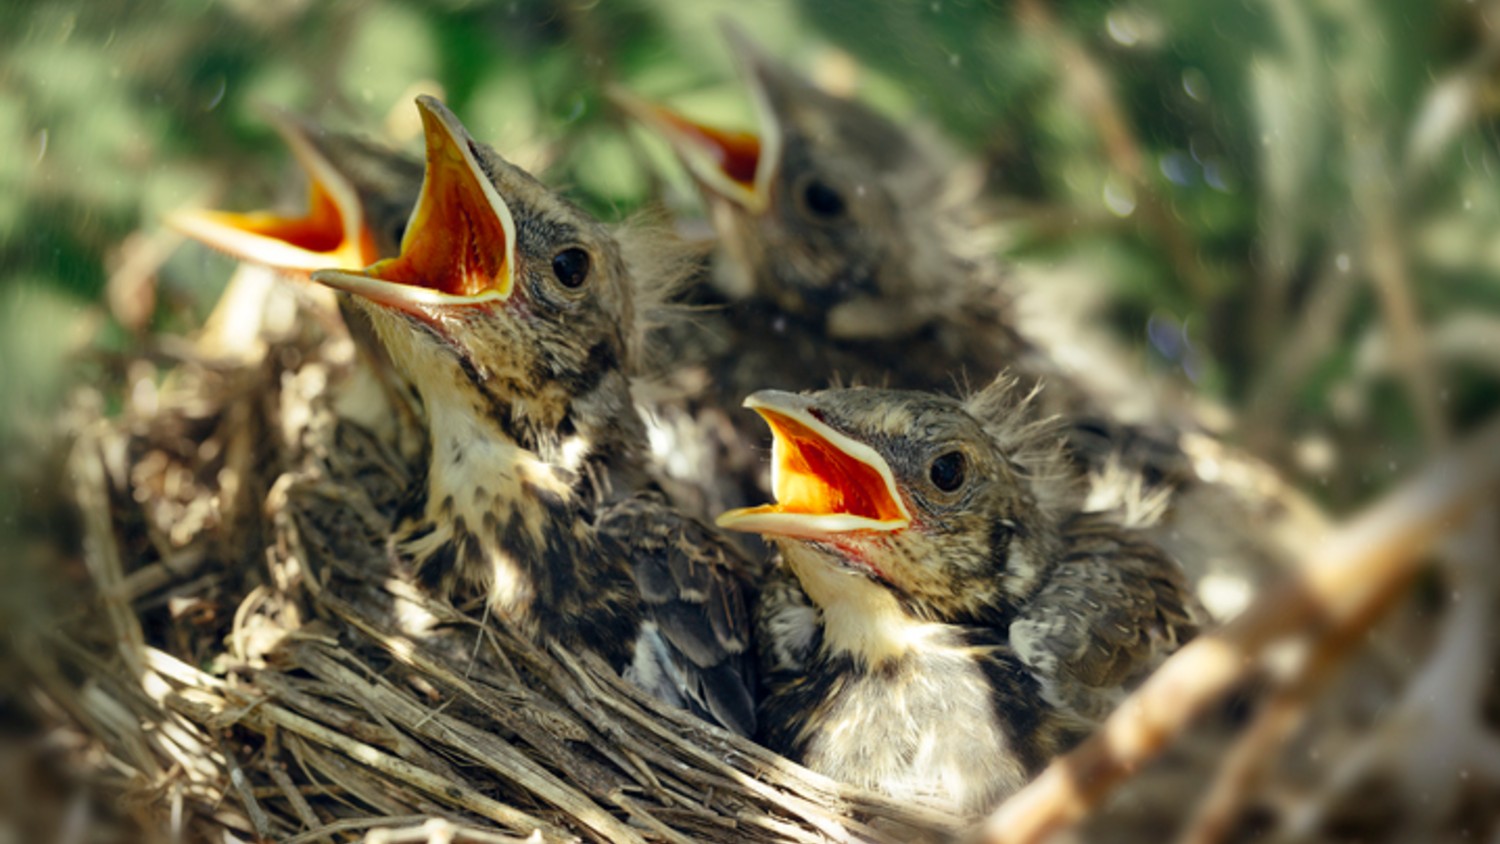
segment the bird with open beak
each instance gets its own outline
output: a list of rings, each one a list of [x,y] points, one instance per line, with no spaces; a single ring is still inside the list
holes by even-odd
[[[730,29],[727,34],[760,119],[757,133],[731,132],[704,125],[620,91],[614,98],[628,113],[666,139],[698,185],[721,243],[712,272],[704,275],[688,297],[695,316],[666,325],[662,339],[674,387],[650,408],[669,470],[700,487],[710,507],[741,507],[763,493],[754,416],[733,409],[755,389],[811,390],[838,383],[946,391],[1008,372],[1027,386],[1046,384],[1036,403],[1039,415],[1062,417],[1073,457],[1095,478],[1095,499],[1128,508],[1153,525],[1153,538],[1193,567],[1194,576],[1223,573],[1236,582],[1278,570],[1324,525],[1314,508],[1260,461],[1218,444],[1184,406],[1157,399],[1145,373],[1119,377],[1115,360],[1063,366],[1052,345],[1034,343],[1019,320],[1001,271],[984,245],[972,190],[954,189],[955,159],[923,136],[856,102],[822,91]],[[718,448],[694,451],[694,444],[707,442]]]
[[[537,638],[596,652],[647,690],[742,733],[753,729],[753,703],[749,691],[748,616],[735,556],[709,528],[677,512],[642,486],[641,424],[630,399],[628,372],[635,351],[634,272],[652,272],[631,264],[604,226],[471,137],[454,115],[433,97],[419,97],[427,153],[422,187],[397,256],[359,271],[319,270],[312,278],[351,295],[398,371],[418,390],[427,420],[429,465],[395,532],[393,546],[423,582],[451,596],[481,595],[490,610]]]
[[[775,503],[726,512],[719,525],[770,537],[781,551],[776,575],[763,589],[756,627],[767,691],[761,707],[762,736],[769,746],[827,775],[903,797],[926,795],[949,799],[966,812],[980,811],[1017,789],[1047,759],[1088,730],[1138,680],[1195,631],[1195,607],[1177,565],[1159,549],[1106,514],[1085,511],[1055,424],[1032,422],[1013,383],[1002,379],[965,402],[920,392],[854,388],[799,394],[762,390],[745,401],[772,428]]]
[[[233,212],[196,209],[174,212],[166,222],[182,233],[240,260],[267,266],[289,276],[306,278],[319,269],[357,269],[397,254],[407,220],[422,186],[423,162],[355,135],[332,131],[280,110],[266,111],[272,126],[290,149],[307,182],[307,209],[299,214],[276,211]]]
[[[953,243],[958,218],[967,209],[945,206],[951,169],[941,145],[900,126],[855,101],[828,94],[763,53],[736,27],[724,28],[758,115],[759,132],[729,131],[705,125],[617,89],[612,98],[628,114],[666,140],[700,188],[725,253],[714,282],[722,295],[763,300],[789,318],[804,320],[836,340],[886,339],[912,335],[923,327],[953,319],[953,310],[995,293],[975,288],[976,267]]]
[[[285,277],[305,282],[315,270],[324,269],[356,270],[397,254],[407,221],[420,191],[424,167],[420,160],[355,135],[331,131],[310,121],[274,108],[265,113],[303,172],[307,190],[306,210],[297,214],[278,211],[233,212],[198,209],[181,210],[166,217],[168,225],[210,247],[245,262],[268,268]],[[336,308],[365,364],[343,387],[351,399],[342,403],[349,415],[372,429],[396,425],[393,434],[405,444],[415,439],[411,388],[393,370],[362,312],[336,291],[315,286],[303,289],[326,293],[334,300],[314,303],[338,329],[332,313]],[[383,394],[383,401],[368,402],[375,394],[362,389],[373,383]]]

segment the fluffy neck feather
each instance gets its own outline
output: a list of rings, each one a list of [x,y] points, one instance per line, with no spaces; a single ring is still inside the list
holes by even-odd
[[[398,540],[399,549],[413,560],[420,578],[444,592],[469,591],[485,595],[492,609],[534,635],[541,633],[582,641],[613,658],[611,640],[628,641],[628,630],[594,629],[627,619],[629,573],[600,553],[585,501],[575,490],[576,475],[547,462],[506,435],[504,427],[486,416],[459,390],[429,383],[422,390],[428,409],[431,455],[424,493],[416,498]]]
[[[847,654],[870,669],[904,656],[931,641],[941,632],[943,625],[913,618],[888,589],[859,573],[834,568],[815,551],[797,541],[779,543],[785,561],[799,580],[804,591],[821,612],[823,648],[831,654]]]
[[[982,424],[989,435],[1010,458],[1023,476],[1047,524],[1058,525],[1069,514],[1077,511],[1083,506],[1085,485],[1071,464],[1066,448],[1066,431],[1063,419],[1055,416],[1043,416],[1040,405],[1041,384],[1026,385],[1021,378],[1003,373],[965,401],[966,409]]]

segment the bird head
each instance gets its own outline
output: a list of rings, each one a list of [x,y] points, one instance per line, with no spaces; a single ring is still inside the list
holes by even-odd
[[[324,270],[314,274],[314,280],[350,294],[354,305],[365,313],[396,369],[421,392],[430,420],[455,409],[467,419],[486,418],[522,446],[553,458],[552,448],[569,454],[571,442],[589,449],[603,446],[600,434],[632,418],[625,369],[630,348],[626,335],[633,321],[629,276],[617,244],[598,222],[471,137],[452,112],[432,97],[418,97],[427,154],[423,183],[396,256],[356,271]]]
[[[422,165],[406,155],[350,135],[333,132],[285,112],[267,109],[268,120],[292,152],[306,179],[308,190],[307,210],[300,215],[269,211],[241,212],[186,210],[170,214],[166,222],[180,232],[239,259],[302,276],[323,268],[357,269],[396,252],[407,219],[421,183]]]
[[[772,482],[776,503],[729,511],[718,518],[721,527],[761,534],[776,540],[812,599],[821,605],[873,582],[892,593],[910,615],[936,621],[979,620],[1007,610],[1033,593],[1056,554],[1059,526],[1073,494],[1059,452],[1060,440],[1045,423],[1026,421],[1028,409],[1003,381],[967,403],[927,393],[865,388],[836,389],[804,394],[761,390],[744,402],[763,417],[772,431]]]
[[[699,185],[719,235],[735,264],[748,272],[751,289],[789,313],[822,322],[833,335],[855,339],[900,336],[940,314],[951,301],[954,279],[971,273],[967,260],[945,249],[942,215],[935,212],[944,194],[944,170],[912,134],[859,103],[824,92],[764,53],[736,28],[726,27],[727,36],[755,105],[759,124],[757,132],[728,131],[708,126],[624,92],[614,91],[614,99],[626,112],[667,141]]]

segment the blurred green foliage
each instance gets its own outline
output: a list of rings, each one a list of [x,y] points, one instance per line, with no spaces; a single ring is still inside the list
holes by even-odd
[[[1229,406],[1236,436],[1313,481],[1336,503],[1362,498],[1456,430],[1500,406],[1500,157],[1496,149],[1500,7],[1456,0],[1167,0],[1162,2],[905,0],[539,2],[312,2],[308,0],[28,0],[0,10],[0,338],[1,442],[59,407],[80,352],[137,349],[151,342],[147,327],[187,328],[221,284],[228,265],[195,249],[178,250],[156,271],[148,324],[121,326],[136,289],[108,290],[112,276],[159,233],[162,214],[188,201],[254,208],[287,196],[288,157],[255,109],[263,101],[406,143],[414,132],[413,94],[439,90],[475,133],[611,219],[657,200],[692,215],[691,191],[660,149],[625,127],[600,94],[613,81],[717,121],[747,125],[750,112],[716,28],[718,16],[733,16],[767,47],[822,80],[848,85],[888,114],[931,121],[980,162],[1006,223],[1009,258],[1040,273],[1083,270],[1111,298],[1110,323],[1160,371]]]

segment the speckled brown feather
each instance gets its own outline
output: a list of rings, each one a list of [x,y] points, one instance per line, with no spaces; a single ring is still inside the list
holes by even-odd
[[[753,730],[747,650],[748,624],[734,559],[709,529],[680,515],[660,498],[635,492],[648,480],[642,457],[643,432],[631,402],[628,374],[637,352],[634,270],[671,268],[670,250],[623,250],[604,226],[487,147],[472,140],[441,103],[422,97],[431,133],[440,127],[466,144],[474,162],[457,178],[487,181],[514,222],[514,280],[507,297],[409,311],[354,296],[392,362],[421,395],[428,423],[427,473],[404,508],[392,545],[421,581],[449,596],[484,596],[489,608],[539,638],[594,651],[655,694],[743,732]],[[555,256],[575,248],[589,255],[586,284],[565,287],[555,275]],[[473,242],[473,228],[466,249],[504,249],[505,243]]]
[[[1039,414],[1061,416],[1077,467],[1098,477],[1094,500],[1153,517],[1152,537],[1186,559],[1195,577],[1225,570],[1237,578],[1264,576],[1290,560],[1290,548],[1322,528],[1316,510],[1259,461],[1213,442],[1187,408],[1138,400],[1147,387],[1112,361],[1062,363],[1054,348],[1058,338],[1028,335],[978,206],[982,177],[917,126],[900,126],[855,101],[826,93],[736,36],[746,82],[765,103],[781,134],[781,156],[763,209],[750,209],[705,181],[699,184],[720,243],[711,266],[679,301],[688,314],[663,332],[655,389],[647,396],[664,470],[716,509],[748,505],[768,492],[762,469],[763,428],[738,402],[756,389],[806,390],[846,384],[955,392],[1008,370],[1026,389],[1046,385],[1037,402]],[[822,180],[842,195],[847,209],[837,221],[812,219],[798,196],[812,180]]]
[[[681,513],[657,493],[640,493],[609,508],[600,517],[599,528],[609,554],[629,561],[650,629],[641,635],[652,638],[652,647],[632,666],[631,679],[661,698],[748,736],[754,733],[756,721],[748,604],[753,590],[743,574],[750,566],[709,527]]]
[[[1008,630],[1010,643],[1037,678],[1048,703],[1088,721],[1100,721],[1135,683],[1196,633],[1203,614],[1195,605],[1180,568],[1157,547],[1098,513],[1072,515],[1061,527],[1065,549],[1042,587],[1022,608]]]
[[[1036,393],[1000,378],[964,403],[931,394],[861,388],[829,390],[781,400],[762,392],[759,402],[804,407],[816,420],[878,452],[892,475],[913,521],[892,533],[852,532],[823,540],[778,538],[780,564],[763,587],[757,618],[758,649],[768,691],[762,706],[762,736],[771,746],[829,775],[901,795],[936,792],[975,812],[1016,789],[1045,761],[1087,731],[1129,687],[1195,632],[1199,612],[1175,560],[1111,514],[1086,511],[1083,485],[1056,420],[1035,415]],[[934,457],[958,449],[967,456],[967,481],[951,493],[931,487],[925,476]]]

